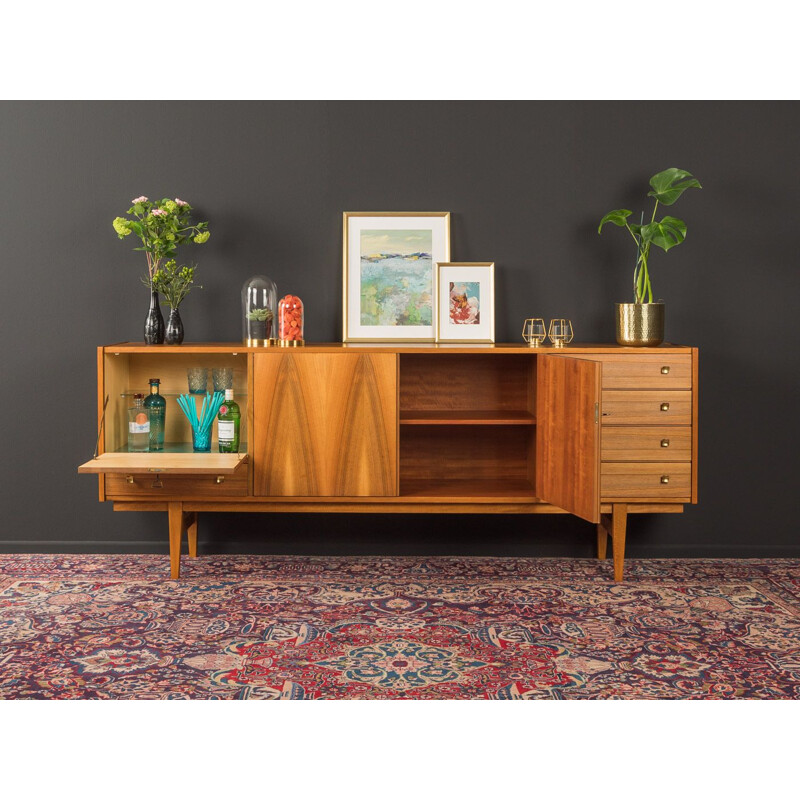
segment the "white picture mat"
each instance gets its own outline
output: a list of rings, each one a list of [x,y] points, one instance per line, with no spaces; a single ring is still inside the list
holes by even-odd
[[[366,339],[370,340],[383,339],[435,339],[436,308],[435,304],[436,282],[436,261],[449,261],[449,219],[444,216],[349,216],[347,220],[347,296],[347,327],[344,340]],[[432,326],[365,326],[361,324],[361,232],[370,230],[431,230],[432,234]]]
[[[438,340],[443,342],[457,340],[493,342],[495,337],[494,311],[495,305],[493,271],[493,266],[437,265],[438,273],[438,281],[437,310],[439,323]],[[464,282],[480,282],[480,323],[473,325],[453,324],[450,319],[449,308],[449,282],[459,283]]]

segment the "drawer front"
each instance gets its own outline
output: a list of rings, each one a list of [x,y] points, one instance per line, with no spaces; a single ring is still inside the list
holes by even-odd
[[[691,426],[621,426],[605,425],[602,430],[601,457],[603,461],[643,461],[658,462],[691,460]]]
[[[602,394],[602,418],[604,425],[691,425],[692,394],[690,390],[641,391],[605,390]]]
[[[648,499],[681,499],[688,502],[691,495],[691,464],[686,462],[627,463],[618,462],[601,464],[601,498]]]
[[[602,357],[603,368],[602,385],[603,389],[692,389],[692,370],[691,355],[673,355],[656,355],[608,355]]]
[[[128,499],[132,497],[175,497],[210,498],[247,496],[248,492],[247,469],[241,468],[233,475],[227,475],[141,474],[127,476],[122,474],[106,474],[106,495],[112,499]]]

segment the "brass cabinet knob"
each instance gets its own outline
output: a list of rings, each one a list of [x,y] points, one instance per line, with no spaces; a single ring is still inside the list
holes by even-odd
[[[665,412],[669,411],[670,406],[671,405],[667,402],[660,404],[660,411]]]
[[[225,476],[221,475],[217,476],[216,475],[215,483],[219,485],[220,484],[224,483],[225,479]]]
[[[668,448],[670,445],[670,440],[666,438],[661,440],[660,445],[663,448]]]
[[[662,475],[659,481],[663,484],[668,484],[669,482],[669,476],[667,475]]]
[[[670,366],[662,366],[661,369],[661,374],[665,375],[669,374],[670,370]]]
[[[126,478],[126,482],[129,484],[134,484],[134,479],[133,475],[127,475]]]

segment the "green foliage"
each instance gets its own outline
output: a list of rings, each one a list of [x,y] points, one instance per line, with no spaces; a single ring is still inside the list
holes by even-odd
[[[637,253],[633,279],[635,303],[654,302],[648,266],[651,245],[666,251],[682,243],[686,236],[686,226],[683,221],[671,216],[666,216],[660,221],[654,220],[659,203],[670,206],[689,188],[702,188],[700,183],[687,171],[674,168],[669,168],[653,176],[650,180],[651,191],[646,194],[655,200],[651,221],[647,224],[628,223],[628,218],[633,212],[626,209],[617,209],[608,213],[599,221],[598,234],[602,231],[603,226],[608,223],[627,228],[636,245]]]
[[[263,308],[252,309],[247,315],[247,319],[255,321],[264,322],[273,319],[273,312],[269,309]]]
[[[133,201],[131,206],[127,211],[128,217],[116,217],[111,224],[120,239],[134,233],[143,245],[133,250],[145,252],[148,266],[148,273],[144,283],[155,289],[155,280],[164,267],[164,259],[172,259],[178,247],[191,241],[201,245],[209,239],[208,222],[193,223],[190,218],[192,207],[183,200],[166,198],[153,202],[144,196]]]
[[[163,264],[153,277],[150,283],[143,278],[143,282],[162,294],[170,308],[177,308],[195,284],[194,279],[196,266],[177,265],[176,259],[170,259]],[[197,288],[203,288],[198,283]]]

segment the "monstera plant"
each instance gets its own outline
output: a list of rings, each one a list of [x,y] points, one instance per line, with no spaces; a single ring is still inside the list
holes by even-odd
[[[675,168],[669,168],[653,176],[650,180],[651,191],[646,194],[654,199],[654,205],[649,224],[644,224],[643,213],[639,224],[627,222],[633,212],[628,209],[616,209],[608,213],[601,219],[598,229],[599,234],[606,223],[626,228],[633,239],[637,249],[636,264],[633,276],[633,290],[636,303],[654,302],[648,263],[652,245],[666,251],[684,242],[686,234],[686,224],[681,220],[672,216],[665,216],[660,220],[656,221],[656,215],[659,205],[672,206],[688,188],[702,188],[700,183],[687,171]]]
[[[601,219],[598,229],[599,234],[606,223],[626,228],[636,246],[636,260],[633,275],[634,304],[617,304],[617,341],[621,344],[638,346],[659,344],[663,340],[664,314],[664,303],[654,303],[649,266],[651,247],[655,246],[666,252],[684,241],[686,236],[686,224],[680,219],[668,215],[659,220],[655,219],[659,205],[672,206],[686,190],[692,188],[702,188],[700,183],[689,172],[676,168],[669,168],[653,176],[650,180],[651,191],[646,194],[655,200],[650,221],[646,223],[642,212],[639,223],[629,222],[632,211],[628,209],[616,209],[608,213]]]

